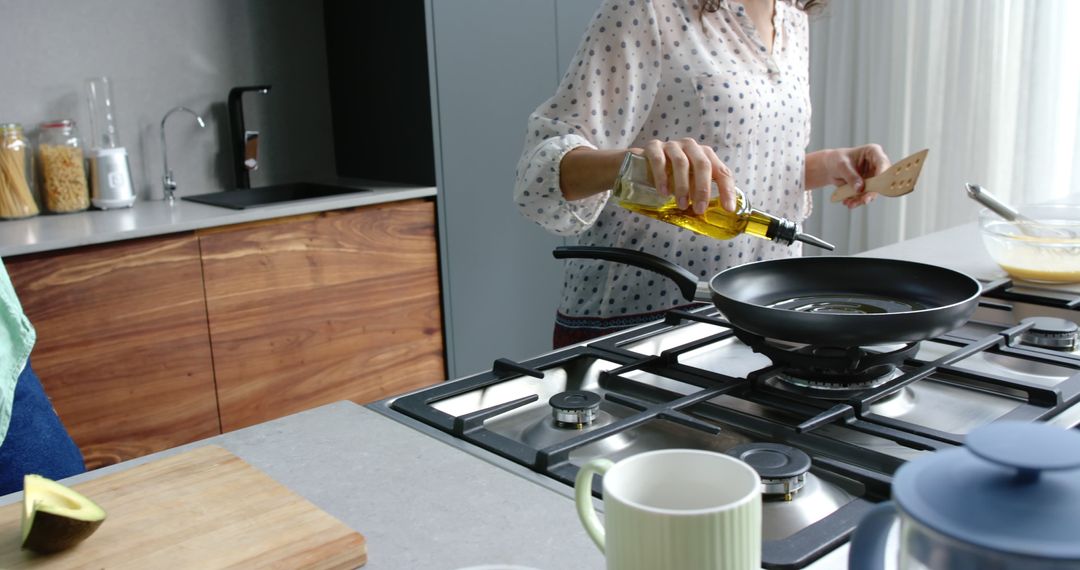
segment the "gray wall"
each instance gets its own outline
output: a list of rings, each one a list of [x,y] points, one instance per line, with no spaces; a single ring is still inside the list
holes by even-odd
[[[221,190],[233,184],[228,143],[228,121],[224,103],[230,86],[260,83],[274,84],[270,96],[245,95],[245,110],[248,126],[262,131],[261,169],[252,175],[252,187],[289,180],[333,178],[334,168],[321,1],[310,0],[0,0],[0,122],[21,122],[29,131],[42,121],[57,118],[76,118],[84,140],[90,137],[84,82],[90,76],[107,75],[113,80],[121,142],[129,151],[133,178],[141,199],[161,198],[162,163],[158,129],[164,112],[176,105],[188,106],[205,117],[208,127],[200,130],[190,116],[175,114],[168,123],[169,159],[179,184],[179,196]]]

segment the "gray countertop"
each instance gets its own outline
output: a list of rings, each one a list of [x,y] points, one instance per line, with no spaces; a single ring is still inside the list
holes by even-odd
[[[367,540],[369,562],[364,569],[413,569],[446,570],[491,563],[531,566],[543,570],[602,569],[604,560],[580,526],[572,500],[351,402],[340,402],[66,479],[71,485],[189,449],[216,442],[364,535]],[[0,505],[21,500],[21,492],[0,498]]]
[[[1009,277],[993,260],[983,245],[978,224],[973,222],[865,252],[859,255],[921,262],[940,266],[962,272],[985,283]],[[1038,283],[1038,288],[1080,293],[1080,284],[1054,284]]]
[[[876,249],[870,250],[858,255],[915,261],[937,265],[960,271],[982,281],[991,281],[1008,277],[1006,273],[993,261],[983,246],[977,223],[969,223]]]
[[[398,569],[454,570],[483,565],[514,565],[543,570],[599,570],[604,568],[604,558],[580,526],[570,488],[539,477],[532,479],[512,472],[521,469],[503,458],[475,449],[466,452],[425,435],[423,426],[415,429],[355,403],[344,401],[124,462],[63,480],[69,486],[212,443],[220,445],[365,536],[368,552],[367,570]],[[813,564],[809,570],[842,570],[846,568],[846,544]],[[0,498],[0,506],[22,501],[21,491]]]
[[[603,557],[580,526],[568,486],[562,492],[499,467],[504,460],[493,455],[467,453],[350,401],[336,403],[101,469],[64,480],[69,486],[210,443],[219,444],[367,537],[368,559],[365,570],[400,569],[450,570],[485,564],[521,565],[542,570],[603,569]],[[845,569],[846,546],[814,564],[812,570]],[[21,500],[21,492],[0,497],[0,506]]]
[[[149,201],[137,201],[132,208],[102,211],[96,210],[60,215],[41,215],[27,219],[0,221],[0,257],[6,257],[166,234],[309,213],[433,196],[437,193],[435,188],[387,183],[368,183],[359,181],[341,184],[360,187],[368,191],[322,198],[316,198],[240,210],[200,204],[179,199],[171,206],[165,200]]]

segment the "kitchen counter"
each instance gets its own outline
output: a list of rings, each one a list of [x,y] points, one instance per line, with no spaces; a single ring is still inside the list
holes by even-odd
[[[348,401],[336,403],[90,472],[63,481],[67,484],[75,484],[213,442],[222,446],[366,536],[369,561],[364,569],[402,569],[451,570],[481,564],[517,564],[544,570],[603,569],[603,557],[580,526],[568,486],[556,491],[551,484],[518,476],[496,465],[506,461],[493,455],[477,456],[436,440],[415,429]],[[814,570],[844,569],[844,547],[812,566]],[[19,492],[0,498],[0,506],[21,500]]]
[[[603,568],[603,558],[580,526],[572,500],[351,402],[340,402],[105,468],[65,480],[70,485],[213,442],[219,444],[366,536],[369,560],[364,569],[453,569],[489,563],[518,564],[545,570]],[[0,498],[0,505],[21,500],[21,492]]]
[[[1007,278],[1007,274],[995,263],[984,248],[977,223],[969,223],[887,246],[862,252],[859,256],[863,256],[914,261],[936,265],[963,272],[976,279],[986,282]]]
[[[339,185],[370,189],[364,192],[320,198],[315,198],[239,210],[201,204],[178,199],[172,207],[164,200],[138,200],[132,208],[112,210],[95,210],[63,215],[43,215],[21,220],[0,221],[0,258],[173,233],[297,215],[433,196],[436,188],[388,183],[372,183],[348,182]]]
[[[1008,278],[1007,273],[993,261],[983,244],[978,224],[973,222],[883,247],[864,252],[858,255],[865,256],[913,261],[936,265],[962,272],[985,283]],[[1066,291],[1072,293],[1080,293],[1080,284],[1050,284],[1040,283],[1035,286],[1044,289]]]

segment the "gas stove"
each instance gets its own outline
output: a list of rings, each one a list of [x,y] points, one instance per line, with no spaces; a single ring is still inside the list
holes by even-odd
[[[1080,423],[1080,295],[1000,281],[983,284],[983,294],[974,316],[964,325],[941,336],[916,343],[840,348],[800,345],[761,338],[734,328],[710,306],[668,312],[664,320],[521,362],[498,359],[487,372],[421,390],[380,403],[382,413],[415,420],[462,448],[488,451],[510,461],[518,469],[570,487],[580,466],[596,456],[615,460],[645,451],[666,448],[706,449],[738,456],[757,470],[763,480],[763,565],[767,568],[804,568],[845,542],[866,510],[889,496],[892,475],[901,464],[919,455],[960,445],[973,428],[1000,420],[1048,421],[1073,428]]]

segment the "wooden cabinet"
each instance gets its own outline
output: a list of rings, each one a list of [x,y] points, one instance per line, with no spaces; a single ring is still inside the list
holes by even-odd
[[[445,379],[434,205],[432,200],[413,200],[62,251],[4,259],[25,310],[39,333],[31,358],[49,396],[92,469],[342,399],[365,403]]]
[[[37,342],[30,359],[61,419],[81,449],[88,467],[92,468],[157,451],[220,433],[197,238],[191,234],[145,239],[4,260],[23,307],[37,331]]]
[[[207,304],[222,427],[228,431],[337,400],[346,399],[364,403],[436,382],[444,378],[437,250],[434,235],[434,204],[428,200],[372,206],[349,212],[327,212],[281,222],[259,223],[200,234]]]

